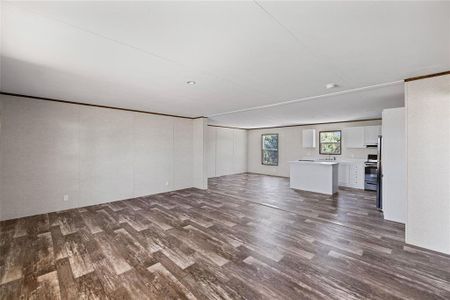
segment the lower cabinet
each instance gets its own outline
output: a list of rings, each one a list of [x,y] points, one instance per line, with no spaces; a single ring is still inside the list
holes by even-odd
[[[338,170],[338,182],[339,186],[348,186],[350,181],[349,174],[350,176],[350,164],[346,163],[339,163]]]
[[[364,162],[339,162],[339,186],[349,187],[354,188],[360,189],[364,189]]]

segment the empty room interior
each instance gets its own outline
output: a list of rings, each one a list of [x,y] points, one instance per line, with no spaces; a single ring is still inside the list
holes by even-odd
[[[450,1],[12,1],[0,1],[0,299],[447,299],[450,299]]]

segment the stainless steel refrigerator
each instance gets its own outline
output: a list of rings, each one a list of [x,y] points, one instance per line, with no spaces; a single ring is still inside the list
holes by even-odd
[[[382,184],[383,180],[382,165],[382,135],[378,136],[378,143],[377,150],[378,148],[377,161],[377,186],[376,193],[377,191],[376,199],[376,203],[377,209],[382,210],[383,207],[382,202]]]

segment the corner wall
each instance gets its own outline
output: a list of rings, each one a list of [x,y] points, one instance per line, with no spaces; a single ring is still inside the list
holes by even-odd
[[[207,168],[207,118],[201,118],[193,120],[193,127],[194,131],[193,142],[194,143],[193,154],[194,173],[193,176],[193,186],[200,189],[207,189],[208,185]]]
[[[449,152],[450,146],[450,75],[446,75],[407,82],[405,84],[407,132],[407,203],[406,242],[418,246],[445,253],[450,255],[450,156]]]
[[[194,120],[79,105],[0,95],[0,219],[2,220],[91,205],[191,187],[195,184],[194,179],[197,169],[205,167],[193,162],[197,133],[194,129]],[[202,169],[197,174],[207,174]],[[68,199],[64,200],[66,194]]]
[[[406,111],[404,107],[383,110],[382,115],[383,120],[382,129],[383,134],[382,151],[382,166],[383,174],[382,189],[383,209],[384,219],[397,222],[405,224],[407,213],[407,193],[406,176],[407,169],[406,148]]]
[[[240,173],[247,172],[247,130],[236,129],[208,126],[207,149],[207,170],[208,178]]]

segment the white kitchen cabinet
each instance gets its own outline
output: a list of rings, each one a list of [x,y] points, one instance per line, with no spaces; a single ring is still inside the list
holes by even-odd
[[[377,145],[378,143],[378,136],[381,135],[381,126],[368,126],[364,127],[364,145]]]
[[[366,148],[367,145],[378,145],[378,136],[381,135],[381,126],[366,126],[364,127],[351,127],[343,129],[343,143],[344,147],[349,148]]]
[[[355,162],[351,164],[350,171],[350,182],[349,186],[355,188],[360,189],[364,189],[364,163],[360,162]]]
[[[302,130],[302,144],[303,148],[315,148],[316,146],[316,133],[315,129],[306,129]]]
[[[338,169],[339,167],[338,175],[339,173],[338,180],[339,186],[348,186],[350,181],[349,177],[350,173],[350,164],[341,162],[340,161]]]
[[[365,128],[363,127],[349,127],[343,129],[343,134],[342,141],[345,147],[348,148],[365,148]]]
[[[339,186],[341,186],[359,189],[364,189],[364,163],[358,161],[352,162],[354,161],[348,161],[344,162],[339,162]]]

